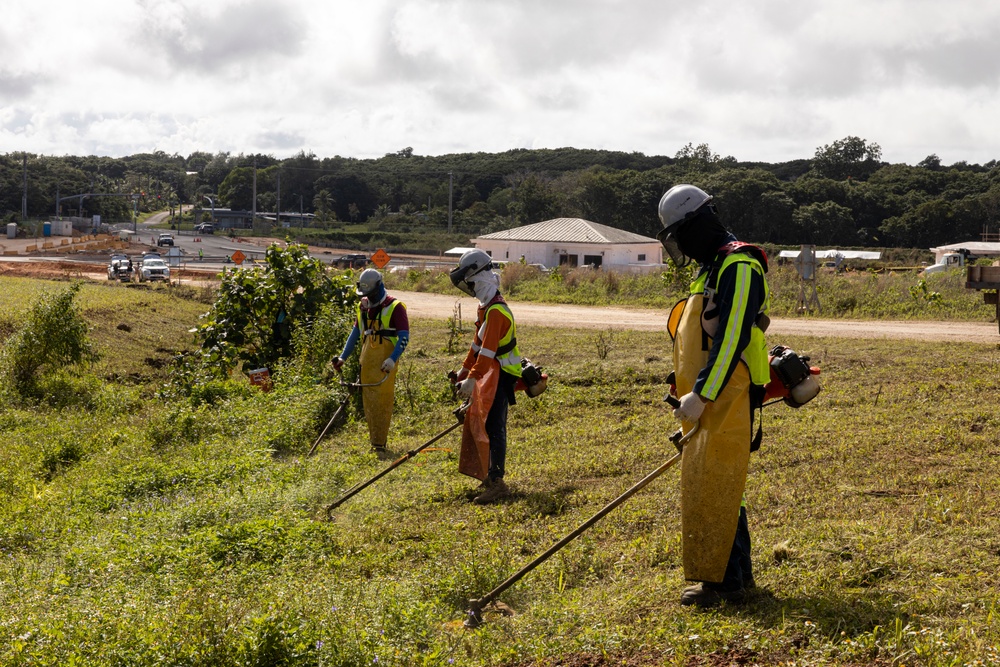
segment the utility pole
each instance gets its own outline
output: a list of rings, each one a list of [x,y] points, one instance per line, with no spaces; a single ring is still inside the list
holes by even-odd
[[[453,191],[453,176],[452,172],[449,172],[449,198],[448,221],[448,225],[447,230],[450,235],[452,231]]]
[[[292,192],[293,196],[298,196],[300,202],[299,211],[299,226],[300,232],[304,228],[303,209],[303,195],[300,193],[293,193]]]
[[[28,194],[27,187],[26,153],[26,152],[22,152],[23,183],[22,206],[22,223],[27,222],[27,198]]]
[[[257,160],[255,155],[253,166],[253,184],[252,195],[253,199],[252,206],[251,228],[255,223],[256,219],[257,193]]]
[[[279,167],[277,174],[277,185],[276,208],[276,226],[280,229],[280,215],[281,203],[280,205],[281,197],[281,172]]]

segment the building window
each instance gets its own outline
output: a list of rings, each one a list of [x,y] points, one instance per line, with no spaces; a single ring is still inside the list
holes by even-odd
[[[561,254],[559,257],[559,266],[577,267],[578,263],[578,256],[576,255]]]
[[[505,254],[505,259],[509,259],[509,251],[506,251]]]
[[[591,266],[594,268],[598,268],[602,265],[603,257],[600,255],[584,255],[584,259],[583,262],[585,266]]]
[[[646,260],[646,255],[644,254],[639,254],[638,257],[638,261],[640,261],[641,262]]]

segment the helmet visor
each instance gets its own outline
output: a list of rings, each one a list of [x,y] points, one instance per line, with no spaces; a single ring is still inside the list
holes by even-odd
[[[470,267],[457,267],[449,272],[449,276],[452,283],[457,288],[470,296],[475,296],[474,286],[465,280]]]
[[[661,243],[674,265],[678,268],[682,268],[690,264],[691,258],[684,254],[677,241],[677,236],[678,226],[676,225],[670,228],[661,230],[657,235],[657,238]]]

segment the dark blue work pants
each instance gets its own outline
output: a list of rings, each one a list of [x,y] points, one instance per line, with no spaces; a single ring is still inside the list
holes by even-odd
[[[729,591],[743,589],[750,585],[753,580],[751,557],[751,542],[746,511],[746,507],[741,507],[736,534],[724,577],[723,582],[717,585],[720,589]]]
[[[486,419],[485,426],[490,443],[490,464],[488,474],[490,480],[503,479],[505,472],[505,464],[507,445],[506,428],[507,424],[508,406],[515,403],[514,396],[514,388],[517,378],[507,372],[500,372],[498,383],[495,395]]]

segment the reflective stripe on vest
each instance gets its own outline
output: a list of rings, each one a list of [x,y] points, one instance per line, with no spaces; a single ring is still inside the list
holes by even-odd
[[[703,294],[706,300],[705,311],[713,307],[719,278],[725,269],[736,263],[745,263],[762,277],[764,288],[764,298],[756,319],[769,313],[769,288],[759,261],[751,256],[743,253],[733,253],[726,257],[716,272],[709,271],[701,274],[690,284],[690,294],[695,295]],[[740,357],[747,365],[753,383],[762,386],[767,384],[770,379],[768,356],[764,334],[755,321],[751,329],[750,340]],[[714,283],[710,286],[706,284],[709,274],[714,274]],[[717,332],[713,331],[708,334],[713,337]]]
[[[401,301],[394,299],[392,302],[382,307],[377,316],[369,320],[363,312],[360,303],[356,305],[356,316],[363,339],[367,337],[372,338],[378,337],[378,338],[389,341],[395,346],[398,336],[396,330],[390,328],[390,323],[393,311],[397,305],[401,304]],[[375,326],[377,324],[377,328],[370,328]]]
[[[486,321],[490,312],[496,310],[510,321],[510,326],[506,334],[498,343],[498,350],[488,350],[474,343],[471,349],[477,354],[496,359],[504,371],[517,377],[521,377],[521,358],[516,339],[516,329],[513,316],[508,306],[501,302],[489,306],[484,313],[483,320],[477,333],[478,340],[483,341],[485,333]]]

